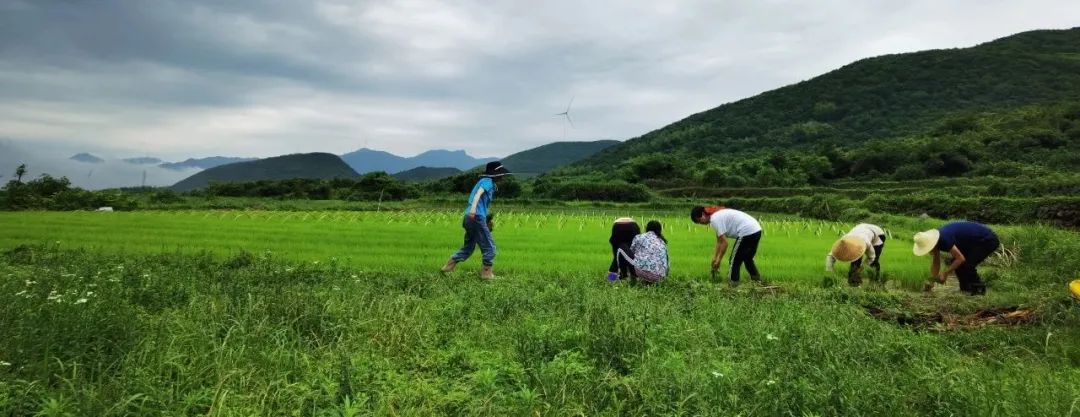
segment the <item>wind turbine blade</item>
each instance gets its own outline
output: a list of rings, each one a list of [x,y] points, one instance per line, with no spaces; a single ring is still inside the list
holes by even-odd
[[[569,112],[570,109],[574,100],[575,96],[572,96],[572,97],[567,107],[566,112]]]
[[[570,124],[572,128],[576,128],[573,123],[571,118],[570,118],[569,114],[565,114],[566,118]]]

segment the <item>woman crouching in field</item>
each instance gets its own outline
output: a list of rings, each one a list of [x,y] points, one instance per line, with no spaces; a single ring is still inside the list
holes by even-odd
[[[442,273],[451,273],[455,268],[457,263],[467,260],[474,251],[478,244],[482,252],[482,261],[481,278],[487,280],[494,279],[493,264],[496,253],[496,248],[488,222],[488,208],[497,190],[497,184],[504,176],[512,174],[499,161],[487,163],[485,171],[470,193],[469,202],[464,210],[463,226],[465,233],[463,246],[453,255],[441,269]]]
[[[975,268],[996,251],[1000,244],[998,237],[989,227],[978,223],[965,221],[959,221],[946,224],[939,228],[917,233],[914,237],[913,253],[917,256],[922,256],[932,252],[931,279],[944,284],[951,272],[955,271],[959,282],[960,290],[971,295],[985,294],[986,287]],[[953,261],[944,271],[940,271],[941,258],[940,251],[951,254]]]
[[[632,218],[626,217],[616,219],[612,226],[609,242],[612,252],[612,260],[609,267],[608,280],[613,282],[617,279],[625,279],[628,275],[634,276],[635,272],[632,264],[635,254],[631,246],[636,236],[642,232],[639,226]]]
[[[613,225],[612,234],[608,241],[612,244],[613,258],[608,275],[608,280],[625,279],[628,275],[635,278],[640,278],[648,283],[658,283],[667,277],[669,266],[669,259],[666,239],[662,233],[662,226],[660,222],[654,220],[647,224],[645,233],[641,233],[637,223],[630,218],[619,218]]]
[[[669,270],[669,258],[666,239],[662,233],[662,226],[660,222],[653,220],[646,224],[646,232],[635,237],[630,247],[635,255],[633,263],[637,276],[648,283],[656,283],[665,279]]]
[[[748,214],[738,210],[717,206],[708,207],[696,206],[691,210],[690,217],[694,223],[705,225],[711,225],[717,235],[715,250],[711,263],[712,271],[716,272],[720,266],[722,258],[728,246],[727,238],[734,238],[735,241],[729,261],[730,266],[729,285],[733,287],[738,285],[740,278],[740,266],[745,266],[753,281],[760,283],[761,279],[759,272],[755,265],[754,258],[763,233],[759,222]]]
[[[853,286],[861,285],[861,267],[864,260],[871,267],[880,275],[880,258],[886,238],[884,230],[877,225],[863,223],[857,225],[843,237],[835,242],[826,258],[826,269],[829,273],[834,271],[834,265],[837,260],[844,262],[850,262],[851,266],[848,275],[848,283]]]

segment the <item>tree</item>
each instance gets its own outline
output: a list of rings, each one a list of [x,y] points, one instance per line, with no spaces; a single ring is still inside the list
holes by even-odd
[[[27,171],[26,166],[25,164],[21,164],[17,167],[16,172],[17,179],[16,181],[21,184],[21,180],[24,175],[25,175]]]

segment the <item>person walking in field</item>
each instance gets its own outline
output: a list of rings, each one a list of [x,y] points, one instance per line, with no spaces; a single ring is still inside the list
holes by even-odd
[[[841,238],[835,242],[826,258],[826,269],[829,273],[834,271],[834,265],[837,260],[852,263],[848,275],[848,281],[850,285],[857,286],[861,284],[861,269],[864,261],[880,275],[880,258],[886,238],[885,230],[876,225],[864,223],[857,225]]]
[[[498,161],[487,163],[484,173],[471,191],[467,205],[464,211],[463,226],[465,231],[463,246],[455,253],[451,257],[441,269],[442,273],[449,273],[453,271],[458,263],[463,262],[471,256],[477,246],[481,248],[482,258],[481,278],[487,280],[494,279],[493,262],[496,255],[496,248],[488,221],[489,205],[497,190],[497,185],[503,177],[513,174]]]
[[[949,222],[939,228],[917,233],[914,237],[913,253],[917,256],[923,256],[932,252],[933,258],[930,270],[932,275],[931,279],[944,284],[949,275],[955,271],[961,291],[974,295],[985,295],[986,287],[975,268],[995,252],[1000,245],[999,237],[989,228],[979,223],[967,221]],[[953,260],[945,269],[941,271],[941,251],[951,255]]]
[[[640,226],[631,217],[623,217],[615,220],[612,226],[609,242],[612,252],[612,260],[609,267],[608,280],[613,282],[617,279],[625,279],[629,276],[637,276],[632,263],[635,257],[635,253],[631,247],[635,237],[641,233]]]
[[[740,269],[744,265],[752,280],[761,284],[761,277],[754,260],[763,232],[759,222],[748,214],[738,210],[717,206],[707,207],[697,206],[692,208],[690,215],[692,222],[703,225],[711,225],[717,236],[715,248],[711,263],[712,271],[718,271],[724,254],[728,246],[727,238],[735,238],[729,261],[729,285],[733,287],[738,285],[740,278]]]

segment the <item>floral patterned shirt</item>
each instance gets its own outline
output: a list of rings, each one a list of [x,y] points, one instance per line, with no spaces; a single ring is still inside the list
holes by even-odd
[[[657,282],[663,280],[667,276],[669,269],[669,258],[666,243],[652,232],[646,232],[635,237],[632,242],[631,247],[634,254],[634,262],[636,271],[638,276],[650,282]]]

